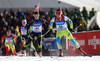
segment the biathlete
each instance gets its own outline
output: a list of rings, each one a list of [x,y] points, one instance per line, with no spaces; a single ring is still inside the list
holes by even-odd
[[[76,42],[71,33],[68,29],[66,21],[67,22],[69,22],[71,31],[73,28],[73,21],[72,23],[71,19],[69,19],[66,15],[65,17],[62,13],[62,10],[61,9],[57,9],[56,12],[56,16],[51,19],[53,20],[51,20],[49,25],[51,30],[52,28],[52,26],[54,22],[55,22],[57,30],[56,34],[56,38],[57,44],[59,51],[59,56],[63,56],[62,47],[62,43],[60,42],[62,42],[61,38],[62,40],[62,36],[66,36],[74,45],[83,55],[87,55],[86,54],[81,48],[77,42]]]
[[[43,19],[39,17],[39,11],[38,13],[37,11],[33,13],[34,18],[33,18],[31,23],[30,24],[31,27],[30,32],[30,37],[32,38],[29,38],[29,42],[25,44],[27,44],[31,42],[32,40],[33,44],[34,48],[35,46],[36,51],[38,54],[38,55],[42,56],[42,41],[41,37],[42,31],[42,25],[44,22],[44,20]],[[31,43],[31,45],[32,45],[32,44]]]
[[[7,30],[6,35],[2,36],[1,38],[1,42],[4,47],[5,45],[6,50],[6,54],[9,55],[10,55],[10,52],[9,52],[11,48],[12,53],[15,55],[17,55],[15,48],[16,41],[17,39],[15,35],[10,33],[12,32],[9,30]]]

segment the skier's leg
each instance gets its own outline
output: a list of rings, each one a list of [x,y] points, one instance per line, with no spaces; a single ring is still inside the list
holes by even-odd
[[[27,42],[26,40],[26,44],[22,47],[24,48],[21,49],[26,50],[24,49],[30,45],[32,39],[30,38],[29,37]]]
[[[38,56],[37,51],[37,46],[38,48],[37,43],[37,42],[36,38],[37,40],[36,36],[37,34],[33,32],[32,33],[31,35],[33,36],[31,36],[33,39],[30,38],[31,42],[31,45],[30,45],[33,55]]]
[[[14,44],[10,44],[10,48],[11,48],[13,54],[16,55],[17,54],[15,48]]]
[[[56,38],[57,44],[58,49],[62,49],[62,45],[61,38],[59,37]]]
[[[41,37],[39,37],[37,41],[38,49],[38,54],[41,55],[42,55],[42,44],[41,40],[42,42]]]
[[[28,39],[25,44],[24,44],[22,48],[21,53],[26,56],[26,49],[29,45],[30,47],[31,40],[33,39],[29,38]]]
[[[62,31],[57,31],[56,36],[57,48],[58,46],[59,52],[59,56],[63,56],[62,47],[62,38],[63,34]]]
[[[61,38],[59,37],[56,38],[57,44],[57,46],[59,50],[59,56],[63,56],[62,47],[62,36]]]
[[[27,40],[27,36],[22,36],[22,41],[21,39],[22,43],[22,47],[23,46],[25,45]]]
[[[86,54],[81,48],[78,43],[77,43],[68,29],[66,30],[67,32],[67,37],[73,44],[83,55],[87,55]]]
[[[9,52],[10,48],[8,44],[5,45],[6,50],[6,54],[9,55],[10,53]]]
[[[35,49],[34,44],[31,40],[31,48],[33,52],[32,52],[35,56],[39,56],[38,55],[36,48]]]

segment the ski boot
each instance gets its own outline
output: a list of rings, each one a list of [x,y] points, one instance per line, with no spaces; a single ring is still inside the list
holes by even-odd
[[[38,52],[38,54],[41,58],[42,56],[42,52]]]
[[[84,51],[79,47],[78,49],[82,55],[87,56],[87,53]]]
[[[60,52],[59,57],[61,57],[63,56],[63,52],[60,48],[59,52],[59,54]]]

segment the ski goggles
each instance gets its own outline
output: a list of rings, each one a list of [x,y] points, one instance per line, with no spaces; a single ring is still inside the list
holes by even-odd
[[[22,22],[24,24],[28,22]]]
[[[40,15],[34,15],[34,17],[38,17]]]
[[[9,32],[5,32],[8,34],[12,33],[11,32],[10,30]]]
[[[56,14],[62,14],[62,11],[56,11]]]

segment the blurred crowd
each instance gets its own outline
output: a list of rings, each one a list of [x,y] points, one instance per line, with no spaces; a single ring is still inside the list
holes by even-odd
[[[12,9],[8,10],[10,11],[4,10],[4,12],[0,12],[0,39],[5,33],[6,35],[6,30],[10,29],[13,34],[16,34],[16,29],[15,31],[16,27],[16,26],[20,26],[21,24],[22,19],[26,19],[28,23],[30,23],[33,17],[33,12],[35,11],[31,10],[27,10],[24,12],[20,10],[22,9],[18,9],[18,11],[16,12]],[[87,27],[88,21],[89,20],[94,16],[95,16],[95,12],[93,7],[92,10],[89,12],[87,11],[85,7],[84,6],[82,11],[80,11],[80,10],[76,8],[71,10],[67,8],[63,9],[62,10],[64,15],[70,18],[73,22],[74,28],[75,28],[81,24],[83,25],[76,30],[76,31],[80,32],[83,31],[87,31]],[[50,8],[50,11],[48,12],[41,11],[43,10],[41,8],[39,12],[40,13],[40,17],[46,20],[48,22],[44,24],[43,25],[43,33],[45,33],[49,28],[49,26],[48,25],[51,20],[55,15],[55,10],[54,12],[53,8]],[[53,35],[49,33],[47,33],[49,34],[44,37],[47,37],[51,36],[52,38]],[[100,29],[99,28],[97,25],[93,28],[96,30]]]
[[[16,31],[14,31],[16,27],[17,26],[21,25],[21,23],[22,19],[26,19],[28,23],[30,23],[33,17],[33,12],[35,11],[31,10],[29,10],[31,11],[27,10],[24,12],[20,10],[22,9],[18,9],[17,13],[16,11],[15,13],[13,9],[8,10],[10,11],[4,10],[4,12],[0,12],[0,37],[6,33],[4,32],[8,29],[11,29],[13,33]],[[84,6],[82,11],[80,11],[80,10],[76,8],[71,10],[67,8],[63,9],[62,10],[64,15],[69,17],[73,22],[74,28],[75,28],[81,24],[83,25],[79,28],[78,28],[77,32],[78,30],[78,32],[81,31],[87,31],[87,28],[88,20],[90,20],[95,14],[94,8],[91,8],[93,9],[89,12],[87,11],[85,7]],[[48,25],[52,18],[53,17],[55,16],[55,12],[52,7],[51,9],[50,7],[50,11],[48,12],[41,11],[43,10],[41,8],[39,12],[40,13],[40,17],[46,20],[48,23],[44,24],[43,25],[43,33],[45,33],[48,29]],[[97,31],[98,27],[98,26],[93,27],[96,28]],[[45,37],[50,37],[48,35]]]
[[[8,10],[10,11],[4,10],[4,12],[0,12],[0,37],[3,35],[6,30],[10,28],[12,30],[13,30],[17,27],[15,26],[21,25],[21,20],[23,19],[27,19],[28,24],[30,21],[31,23],[31,21],[33,17],[33,10],[29,10],[31,11],[27,10],[24,12],[20,10],[22,9],[18,9],[18,11],[16,12],[13,11],[13,9]],[[94,8],[92,8],[92,9],[88,14],[88,12],[84,6],[82,11],[78,10],[80,9],[75,8],[74,10],[70,10],[67,8],[63,9],[63,14],[67,16],[73,21],[74,27],[75,28],[81,24],[83,25],[76,31],[86,31],[87,29],[88,20],[90,20],[95,14]],[[40,10],[39,14],[40,12],[40,17],[44,19],[49,23],[53,16],[54,18],[55,14],[55,13],[53,9],[53,7],[52,9],[51,7],[49,12],[43,12],[41,8]],[[43,25],[44,29],[49,29],[47,28],[48,24],[45,24]]]

